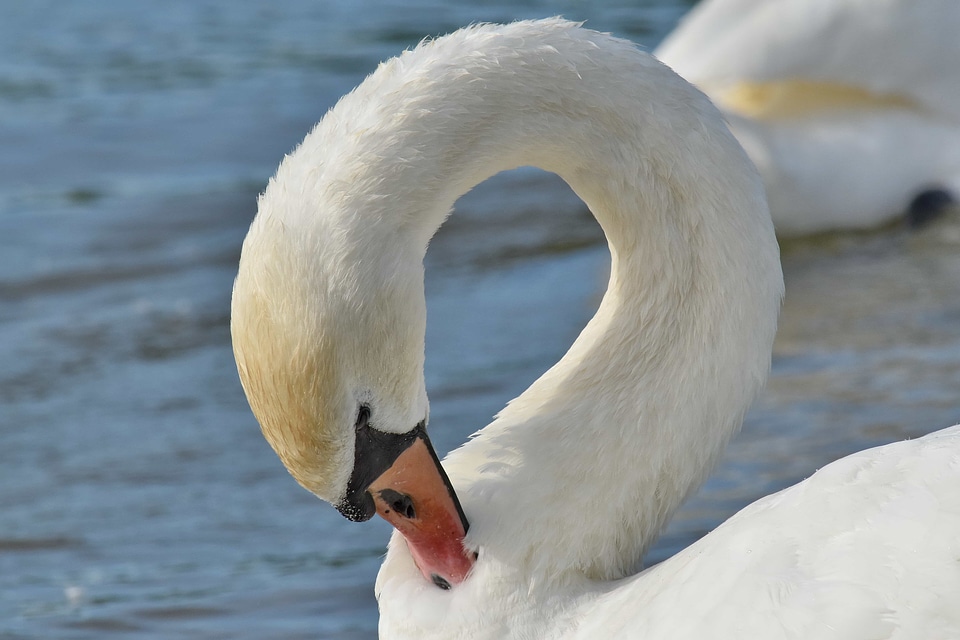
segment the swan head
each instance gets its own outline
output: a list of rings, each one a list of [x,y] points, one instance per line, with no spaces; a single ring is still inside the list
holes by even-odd
[[[240,379],[251,407],[266,438],[294,478],[307,489],[335,506],[348,520],[363,521],[378,513],[402,534],[423,575],[444,589],[463,580],[475,560],[462,546],[469,523],[427,436],[428,405],[423,374],[425,315],[422,257],[410,256],[401,237],[371,238],[377,231],[355,222],[359,204],[332,197],[322,202],[299,188],[287,188],[291,182],[300,182],[304,148],[286,159],[261,197],[258,213],[244,242],[232,299],[231,334]]]

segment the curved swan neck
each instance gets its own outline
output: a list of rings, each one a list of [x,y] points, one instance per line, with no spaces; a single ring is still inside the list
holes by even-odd
[[[778,251],[758,176],[710,103],[666,68],[628,43],[559,23],[542,25],[543,37],[530,44],[509,26],[481,36],[467,30],[389,62],[334,110],[331,127],[339,127],[359,108],[367,109],[356,126],[362,180],[376,181],[373,194],[397,194],[388,200],[366,199],[365,208],[381,206],[374,223],[395,237],[378,260],[421,260],[430,238],[460,195],[496,172],[531,164],[560,175],[591,209],[607,236],[612,256],[610,284],[598,312],[565,357],[476,438],[448,458],[447,466],[473,527],[467,540],[502,565],[555,576],[567,572],[594,578],[616,578],[631,572],[676,508],[707,475],[765,379],[782,288]],[[469,39],[489,36],[481,55]]]
[[[459,196],[496,172],[532,164],[560,175],[587,204],[606,233],[612,256],[610,284],[597,313],[564,358],[515,401],[480,435],[449,457],[446,466],[472,526],[466,542],[482,549],[481,557],[522,572],[612,578],[633,570],[674,509],[705,476],[766,377],[782,286],[777,247],[757,174],[706,98],[632,44],[558,20],[463,30],[389,61],[335,107],[279,171],[267,191],[301,190],[295,208],[284,211],[283,229],[305,252],[322,245],[322,256],[315,257],[330,293],[391,315],[359,315],[348,339],[373,377],[395,371],[396,398],[422,394],[424,317],[422,259],[429,241]],[[369,337],[389,333],[380,352],[371,352]]]

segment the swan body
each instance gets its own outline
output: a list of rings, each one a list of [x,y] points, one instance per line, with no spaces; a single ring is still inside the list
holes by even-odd
[[[766,379],[783,287],[777,245],[759,176],[709,100],[670,70],[626,41],[553,19],[471,27],[430,42],[387,62],[333,108],[280,167],[263,194],[243,248],[233,295],[231,329],[241,381],[266,437],[297,481],[356,520],[379,514],[397,526],[377,583],[381,638],[942,637],[959,635],[960,433],[957,428],[846,458],[788,490],[759,501],[677,556],[639,574],[642,556],[675,510],[707,475]],[[410,451],[426,451],[428,406],[423,375],[425,313],[422,261],[429,241],[460,195],[498,171],[529,163],[559,174],[589,206],[607,236],[611,254],[611,280],[595,315],[562,359],[441,465],[424,453],[417,462],[403,462]]]
[[[902,213],[916,194],[936,186],[960,195],[960,41],[955,34],[960,18],[960,3],[944,0],[702,0],[656,50],[655,55],[709,95],[727,114],[731,127],[763,174],[775,226],[781,235],[795,235],[834,229],[865,228],[881,224]]]

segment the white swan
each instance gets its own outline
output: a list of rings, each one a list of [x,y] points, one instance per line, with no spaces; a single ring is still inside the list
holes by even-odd
[[[782,288],[778,249],[759,178],[709,100],[657,61],[623,41],[557,19],[470,28],[427,43],[386,63],[334,107],[282,164],[263,195],[243,249],[233,295],[232,332],[240,378],[265,435],[297,481],[354,520],[367,519],[376,511],[397,527],[377,582],[383,638],[930,638],[960,634],[960,428],[864,453],[836,462],[802,484],[753,504],[684,552],[638,575],[642,555],[680,503],[699,485],[734,432],[767,374]],[[425,436],[428,405],[423,376],[425,314],[422,261],[429,241],[459,195],[498,171],[530,163],[560,174],[590,207],[606,233],[611,251],[611,277],[598,311],[562,359],[445,462],[447,479]]]
[[[793,235],[839,228],[864,228],[879,225],[902,213],[917,194],[931,188],[945,189],[960,198],[960,37],[960,1],[946,0],[702,0],[656,50],[655,55],[709,95],[727,114],[733,131],[757,165],[765,181],[773,220],[779,234]]]

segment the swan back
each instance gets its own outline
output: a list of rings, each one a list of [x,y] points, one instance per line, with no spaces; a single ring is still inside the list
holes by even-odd
[[[658,48],[655,54],[691,82],[723,102],[724,95],[735,98],[738,86],[791,82],[807,83],[790,95],[810,95],[811,91],[834,92],[836,100],[887,102],[888,106],[910,104],[942,114],[960,117],[960,40],[956,36],[956,25],[960,23],[960,4],[951,0],[841,0],[705,0],[696,6]],[[861,88],[859,97],[852,88]]]

